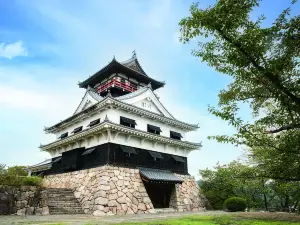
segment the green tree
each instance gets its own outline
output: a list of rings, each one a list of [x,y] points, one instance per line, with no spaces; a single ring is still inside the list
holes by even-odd
[[[260,168],[243,164],[239,162],[234,161],[226,165],[218,165],[212,170],[208,169],[199,171],[202,178],[200,185],[201,192],[208,200],[214,209],[222,209],[224,203],[228,198],[235,197],[239,197],[246,200],[248,208],[263,209],[267,211],[275,209],[276,210],[286,210],[290,208],[294,208],[299,204],[300,196],[300,182],[285,182],[259,178],[255,175],[259,173]]]
[[[26,166],[11,166],[13,167],[8,167],[7,171],[9,175],[14,176],[26,176],[27,174],[27,172],[25,170]]]
[[[250,167],[238,162],[234,161],[227,165],[218,165],[212,170],[208,169],[204,170],[200,170],[200,174],[202,178],[200,186],[202,193],[208,200],[214,209],[222,209],[224,204],[225,200],[231,197],[241,197],[246,199],[248,207],[253,208],[263,208],[265,204],[264,203],[263,195],[264,191],[267,187],[264,186],[265,180],[261,180],[260,178],[253,178],[253,176],[256,172],[256,168]]]
[[[232,136],[221,135],[210,137],[220,142],[230,143],[247,146],[251,160],[259,166],[260,177],[289,181],[300,181],[300,169],[299,165],[300,157],[300,78],[299,74],[300,38],[300,16],[291,16],[291,7],[298,3],[294,0],[289,8],[285,9],[269,27],[261,26],[265,17],[261,16],[255,20],[250,20],[250,14],[255,7],[259,7],[260,0],[219,0],[216,4],[205,9],[201,9],[198,3],[194,3],[190,8],[190,16],[182,19],[179,24],[181,29],[181,41],[185,43],[200,36],[205,37],[204,41],[199,41],[198,47],[192,51],[193,55],[201,59],[216,70],[232,77],[232,81],[225,90],[221,90],[219,94],[219,108],[209,107],[210,112],[226,121],[237,129],[237,133]],[[243,102],[250,106],[254,119],[253,123],[245,122],[239,115],[239,106]]]

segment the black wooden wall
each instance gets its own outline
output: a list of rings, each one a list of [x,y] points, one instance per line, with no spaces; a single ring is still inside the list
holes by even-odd
[[[164,153],[160,153],[163,158],[156,162],[149,153],[151,151],[147,150],[138,148],[134,148],[138,154],[130,154],[130,157],[125,153],[121,149],[120,145],[112,143],[107,143],[95,147],[95,150],[88,154],[82,156],[82,153],[87,149],[81,148],[73,149],[73,150],[62,153],[62,160],[53,164],[51,169],[43,173],[46,174],[54,174],[91,168],[107,164],[128,167],[133,168],[142,167],[169,170],[176,173],[183,174],[188,174],[187,163],[187,158],[182,156],[183,162],[178,162],[169,154]]]

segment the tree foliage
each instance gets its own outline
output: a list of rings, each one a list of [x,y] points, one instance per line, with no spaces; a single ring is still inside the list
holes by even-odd
[[[201,192],[208,200],[214,209],[223,209],[224,202],[228,199],[234,197],[239,197],[245,199],[249,209],[260,209],[269,210],[273,209],[278,210],[286,210],[289,208],[296,208],[300,199],[300,182],[287,182],[264,179],[255,175],[259,174],[259,168],[243,164],[239,162],[234,161],[226,165],[218,165],[212,170],[208,169],[199,171],[202,178],[200,184]]]
[[[6,165],[2,164],[0,164],[0,185],[18,186],[27,185],[36,186],[40,186],[42,181],[42,178],[40,177],[30,176],[32,177],[27,177],[27,173],[25,170],[26,167],[24,166],[18,166],[6,167]]]
[[[284,10],[268,28],[263,24],[265,17],[261,16],[255,20],[250,19],[251,12],[259,6],[260,0],[219,0],[216,4],[205,9],[201,9],[199,3],[194,3],[190,8],[190,15],[180,21],[181,35],[181,41],[185,43],[200,36],[205,37],[204,41],[200,41],[197,48],[192,51],[193,55],[200,58],[210,66],[220,72],[231,76],[233,81],[223,90],[219,94],[219,108],[210,107],[209,112],[223,119],[236,128],[237,132],[234,136],[221,135],[210,137],[220,142],[230,143],[247,146],[250,158],[260,169],[259,177],[287,181],[300,181],[300,75],[299,71],[300,55],[300,15],[292,16],[290,11],[298,2],[292,1],[290,7]],[[249,123],[239,116],[239,106],[244,103],[249,104],[255,122]]]

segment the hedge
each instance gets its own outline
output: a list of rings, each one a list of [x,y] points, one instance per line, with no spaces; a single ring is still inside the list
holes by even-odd
[[[246,200],[242,198],[238,197],[230,197],[232,198],[228,198],[224,203],[224,208],[229,211],[231,212],[244,211],[245,211],[246,207],[247,207]]]

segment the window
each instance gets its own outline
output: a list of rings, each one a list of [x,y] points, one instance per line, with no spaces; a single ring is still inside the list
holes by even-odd
[[[68,132],[61,134],[59,138],[57,139],[62,139],[68,137]]]
[[[61,162],[62,157],[60,156],[61,157],[54,158],[52,159],[52,163],[56,163]]]
[[[181,134],[173,131],[170,131],[170,138],[174,139],[181,140],[182,136]]]
[[[164,159],[162,155],[160,154],[162,153],[151,151],[149,151],[149,153],[155,162],[159,162],[163,159]]]
[[[135,125],[137,125],[135,121],[136,120],[134,120],[124,117],[121,116],[120,119],[120,123],[121,125],[133,128],[135,128]]]
[[[71,132],[74,134],[79,132],[82,131],[82,126],[76,128]]]
[[[148,132],[160,135],[160,132],[162,132],[160,128],[160,127],[155,126],[148,124],[147,126],[147,130]]]
[[[100,123],[100,118],[95,120],[94,120],[89,123],[88,127],[91,127],[96,125]]]
[[[172,155],[172,158],[177,162],[175,163],[181,164],[185,163],[185,161],[183,157]]]
[[[96,147],[95,147],[88,149],[83,152],[82,155],[86,155],[90,154],[96,150]]]
[[[123,151],[124,156],[128,158],[131,158],[129,157],[133,154],[137,154],[136,150],[132,147],[126,146],[120,146],[122,151]]]

